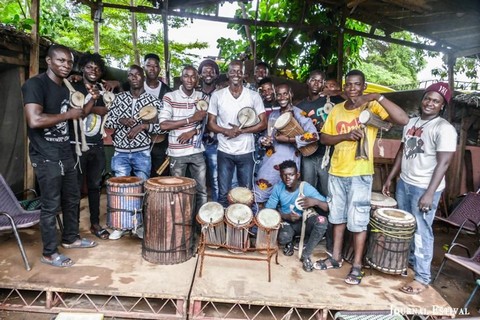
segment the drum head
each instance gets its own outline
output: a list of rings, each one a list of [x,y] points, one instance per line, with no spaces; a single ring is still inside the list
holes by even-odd
[[[240,125],[244,123],[243,127],[249,127],[258,124],[260,121],[258,117],[257,116],[256,112],[253,108],[249,107],[244,107],[239,111],[237,115],[237,119]]]
[[[197,185],[194,179],[183,177],[162,176],[158,177],[151,178],[146,181],[145,186],[148,189],[157,189],[160,191],[179,191],[188,189]]]
[[[277,119],[274,125],[274,126],[277,130],[283,128],[290,122],[292,115],[290,112],[286,112],[286,113],[281,114]]]
[[[126,184],[141,183],[143,180],[141,178],[134,176],[123,176],[119,177],[112,177],[108,179],[106,183],[109,184]]]
[[[201,99],[196,102],[196,109],[202,111],[207,111],[208,109],[208,102],[202,99]]]
[[[85,102],[85,98],[84,94],[78,91],[76,91],[72,93],[70,99],[71,97],[71,105],[77,108],[83,108]]]
[[[273,229],[278,227],[281,221],[281,217],[277,210],[271,209],[266,208],[259,211],[256,217],[257,224],[262,227],[269,229]]]
[[[108,105],[109,103],[113,102],[115,98],[115,94],[112,92],[108,91],[104,91],[103,94],[103,99],[104,103]]]
[[[157,115],[157,108],[152,105],[147,105],[140,109],[138,113],[138,118],[144,120],[150,120],[154,119]]]
[[[245,204],[246,203],[250,203],[253,199],[253,195],[252,191],[247,188],[243,187],[237,187],[232,189],[229,193],[230,197],[232,203],[241,203]]]
[[[219,222],[223,220],[224,216],[224,210],[222,205],[216,202],[208,202],[201,206],[199,210],[198,215],[199,219],[205,224],[212,223],[214,224]]]
[[[397,203],[395,199],[394,198],[383,195],[382,193],[372,192],[371,195],[371,205],[375,207],[389,207],[393,208],[396,207]]]
[[[248,225],[251,221],[253,217],[251,209],[246,205],[242,204],[232,204],[227,208],[225,216],[226,216],[227,222],[228,222],[232,225],[239,226],[244,226]]]
[[[415,217],[410,213],[403,210],[397,209],[385,208],[381,208],[376,210],[375,209],[374,216],[379,219],[392,223],[411,224],[416,222]]]
[[[335,105],[331,102],[329,101],[325,103],[324,108],[324,112],[325,114],[329,114],[333,108],[334,106]]]

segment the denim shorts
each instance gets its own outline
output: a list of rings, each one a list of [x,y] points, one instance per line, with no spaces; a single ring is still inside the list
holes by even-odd
[[[341,177],[329,175],[329,222],[333,224],[347,224],[347,229],[352,232],[357,232],[366,231],[369,222],[371,205],[370,203],[371,197],[372,182],[373,180],[371,175],[367,175],[350,177]]]

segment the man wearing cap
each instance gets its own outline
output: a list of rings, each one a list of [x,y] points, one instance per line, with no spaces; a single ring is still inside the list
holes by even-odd
[[[432,224],[441,194],[445,187],[445,174],[453,158],[457,144],[457,133],[454,127],[446,120],[440,117],[451,98],[451,91],[446,83],[440,82],[431,85],[426,89],[421,102],[420,111],[420,116],[412,118],[404,128],[403,133],[402,143],[395,159],[394,165],[382,188],[382,192],[386,195],[390,194],[389,189],[392,181],[400,171],[400,177],[396,186],[396,198],[399,208],[415,215],[417,226],[412,244],[409,262],[413,267],[415,276],[413,281],[403,286],[400,290],[408,294],[418,294],[427,289],[431,279],[431,264],[433,256],[433,246],[434,242]]]
[[[158,55],[153,53],[147,53],[144,58],[144,68],[146,76],[144,86],[145,91],[162,101],[164,94],[172,91],[170,87],[159,78],[160,70],[161,72],[160,63],[160,59]],[[168,144],[167,134],[151,135],[153,145],[151,151],[151,177],[157,176],[157,170],[162,164],[165,161]]]

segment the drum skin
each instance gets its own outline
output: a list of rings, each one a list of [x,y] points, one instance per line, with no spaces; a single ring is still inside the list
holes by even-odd
[[[253,192],[247,188],[243,187],[237,187],[230,190],[227,196],[227,201],[228,199],[229,204],[244,204],[248,206],[250,206],[253,204],[254,200]]]
[[[227,230],[226,237],[226,245],[229,251],[233,253],[243,253],[248,250],[250,245],[249,236],[249,231],[248,229],[251,225],[253,215],[250,207],[244,204],[240,204],[236,203],[238,204],[233,204],[228,207],[225,214],[225,221]]]
[[[216,249],[220,246],[225,244],[226,234],[224,219],[224,210],[223,206],[219,203],[215,202],[206,202],[199,210],[197,216],[197,221],[200,223],[202,231],[206,244],[211,248]]]
[[[114,177],[110,178],[106,181],[107,203],[107,226],[114,229],[123,230],[131,230],[142,224],[143,189],[143,181],[141,178],[134,176],[127,176],[123,177]]]
[[[158,264],[177,264],[186,261],[192,257],[196,249],[194,238],[194,219],[193,210],[196,190],[195,192],[196,181],[192,179],[183,177],[170,177],[157,177],[148,179],[145,184],[145,197],[144,202],[145,218],[145,230],[144,239],[142,243],[142,255],[144,259],[150,262]]]
[[[255,247],[258,249],[265,249],[259,251],[262,253],[266,253],[266,250],[273,250],[278,248],[277,241],[278,232],[281,222],[281,218],[280,214],[277,210],[271,209],[261,209],[257,214],[255,218],[255,222],[258,228]]]

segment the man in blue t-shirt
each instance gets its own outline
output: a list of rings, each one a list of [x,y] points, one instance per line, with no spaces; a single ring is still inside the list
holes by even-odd
[[[312,272],[314,268],[310,257],[315,247],[321,240],[327,228],[327,220],[324,216],[318,215],[315,211],[309,208],[317,207],[324,212],[328,211],[328,206],[325,197],[320,194],[316,189],[309,184],[300,180],[300,174],[294,161],[290,160],[286,160],[279,165],[282,182],[276,184],[270,197],[265,206],[267,208],[279,210],[283,221],[279,233],[278,240],[280,245],[284,246],[283,253],[288,256],[294,255],[294,247],[292,241],[295,236],[301,235],[303,222],[305,222],[304,231],[305,236],[309,237],[300,259],[303,264],[303,269],[308,272]],[[302,250],[301,245],[299,250]]]

